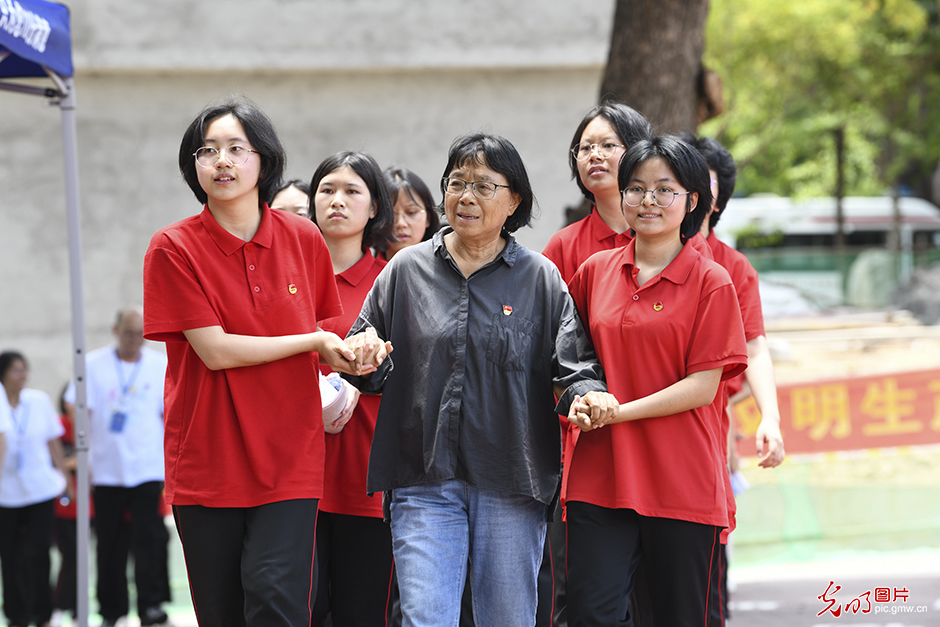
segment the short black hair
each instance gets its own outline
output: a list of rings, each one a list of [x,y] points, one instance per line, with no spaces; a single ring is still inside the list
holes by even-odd
[[[579,176],[576,158],[571,151],[580,144],[583,133],[588,124],[599,116],[604,118],[613,126],[620,140],[628,150],[637,141],[653,138],[654,134],[651,124],[644,116],[628,105],[614,101],[605,101],[588,111],[582,119],[575,132],[570,144],[568,158],[572,176],[585,198],[594,203],[594,195],[584,185]]]
[[[386,188],[394,206],[400,192],[404,191],[416,202],[420,204],[425,208],[428,219],[428,225],[421,241],[428,241],[440,228],[440,221],[430,189],[418,175],[407,169],[395,166],[390,166],[383,173]]]
[[[361,178],[366,185],[376,209],[376,215],[368,220],[364,230],[362,243],[363,247],[385,248],[390,237],[394,220],[393,206],[385,186],[381,169],[376,161],[371,155],[356,151],[340,151],[324,159],[316,169],[309,185],[308,217],[316,224],[315,196],[320,182],[330,173],[345,166],[349,167]]]
[[[733,194],[736,182],[737,170],[736,164],[730,152],[723,147],[716,139],[705,136],[693,137],[692,144],[704,158],[709,168],[716,172],[718,183],[718,192],[716,202],[717,211],[710,214],[709,221],[710,228],[714,228],[718,222],[729,200]]]
[[[687,212],[680,227],[680,236],[683,243],[698,233],[705,216],[710,208],[712,199],[708,167],[704,159],[695,148],[675,135],[662,135],[649,140],[642,140],[634,144],[625,154],[621,162],[618,174],[618,184],[621,190],[627,187],[635,171],[642,163],[655,158],[663,159],[676,177],[677,182],[690,192],[686,197]],[[692,211],[689,210],[693,193],[698,193],[697,203]]]
[[[8,371],[16,361],[21,361],[28,366],[28,362],[22,353],[12,350],[1,352],[0,355],[0,382],[4,379]]]
[[[530,226],[535,200],[526,169],[521,157],[510,141],[498,135],[482,133],[473,133],[456,138],[450,147],[447,164],[441,181],[441,191],[443,197],[445,186],[444,181],[454,169],[469,164],[487,167],[505,177],[509,185],[509,192],[520,195],[521,201],[513,213],[506,220],[502,228],[503,233],[512,233],[524,226]],[[443,199],[439,209],[443,214]]]
[[[310,191],[309,183],[300,179],[291,179],[280,184],[273,194],[272,198],[291,187],[295,187],[309,197]]]
[[[255,103],[243,96],[232,96],[221,102],[207,106],[190,124],[186,130],[181,141],[178,160],[180,172],[199,202],[205,204],[209,198],[198,182],[194,152],[204,145],[206,128],[215,120],[226,115],[231,115],[240,122],[253,149],[258,151],[261,161],[261,168],[258,184],[260,202],[267,203],[271,202],[280,184],[286,163],[286,154],[278,138],[274,125]]]

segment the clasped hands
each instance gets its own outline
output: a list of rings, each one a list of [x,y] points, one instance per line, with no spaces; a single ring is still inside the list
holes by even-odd
[[[591,391],[582,396],[576,395],[570,406],[568,417],[569,422],[579,427],[583,432],[601,428],[615,421],[620,411],[620,403],[611,393]]]
[[[391,342],[381,340],[373,327],[367,327],[364,331],[349,337],[344,340],[347,349],[354,354],[354,359],[348,359],[349,373],[358,376],[366,375],[376,371],[385,359],[393,350]]]

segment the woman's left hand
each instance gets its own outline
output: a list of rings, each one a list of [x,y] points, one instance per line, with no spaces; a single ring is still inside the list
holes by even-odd
[[[323,363],[327,364],[334,372],[341,372],[357,376],[364,373],[356,367],[356,354],[348,348],[343,339],[333,333],[325,331],[318,331],[315,333],[319,342],[317,350]]]
[[[785,457],[784,443],[779,426],[779,421],[770,420],[766,416],[760,423],[756,435],[756,443],[757,453],[759,457],[758,465],[763,468],[773,468],[780,465],[783,461]]]
[[[589,431],[594,428],[590,418],[590,407],[585,403],[583,403],[581,397],[576,394],[569,408],[568,421],[578,427],[583,431]]]
[[[353,414],[354,410],[358,403],[361,393],[357,388],[344,382],[346,389],[346,403],[343,409],[337,417],[332,423],[332,433],[339,433],[349,421]]]
[[[346,338],[345,342],[347,349],[356,356],[349,365],[357,371],[351,374],[361,375],[368,374],[376,370],[393,350],[392,343],[380,339],[373,327],[367,327],[364,331]]]

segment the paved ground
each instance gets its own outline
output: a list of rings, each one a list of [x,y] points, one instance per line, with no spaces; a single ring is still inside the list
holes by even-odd
[[[735,590],[730,594],[731,608],[730,627],[836,627],[840,625],[865,625],[869,627],[940,627],[940,548],[890,552],[850,552],[816,557],[813,561],[746,565],[732,568],[730,572]],[[887,594],[888,602],[878,602],[878,597]],[[840,608],[839,616],[832,614]]]
[[[940,627],[940,547],[904,551],[868,552],[847,552],[829,555],[818,555],[807,561],[782,561],[760,564],[732,565],[730,572],[735,589],[730,596],[732,612],[728,627],[837,627],[844,625],[875,627]],[[169,608],[173,625],[177,627],[197,627],[185,586],[185,575],[174,566],[174,572],[182,575],[183,579],[175,578],[173,583],[176,602]],[[909,596],[886,603],[875,603],[875,589],[887,588],[890,595],[908,590]],[[849,606],[836,617],[829,613],[816,616],[830,605],[817,597],[822,596],[836,600],[840,607]],[[860,602],[854,615],[852,601],[868,591],[872,611],[864,615],[860,610],[868,608]],[[833,585],[829,594],[825,594],[831,580]],[[183,558],[174,554],[179,565]],[[842,587],[834,594],[835,586]]]
[[[810,581],[806,580],[741,584],[732,597],[730,627],[836,627],[840,625],[865,625],[869,627],[926,627],[940,625],[940,579],[908,577],[896,578],[874,577],[854,579],[837,579],[830,585],[831,579],[822,578]],[[887,595],[889,599],[895,598],[895,602],[875,603],[875,590]],[[900,597],[893,597],[895,591],[900,592]]]
[[[815,553],[808,559],[781,558],[760,560],[752,558],[746,563],[736,562],[733,552],[730,574],[732,588],[729,627],[837,627],[844,625],[875,627],[940,627],[940,546],[904,550],[867,551],[843,551],[836,553]],[[171,526],[170,566],[173,603],[165,606],[174,627],[198,627],[189,596],[184,560],[175,531]],[[908,591],[909,597],[886,603],[875,603],[876,589],[886,589],[891,593]],[[860,611],[866,607],[860,603],[856,613],[852,613],[852,601],[868,591],[872,609],[867,615]],[[829,604],[817,597],[824,596],[835,600],[844,609],[837,618],[829,612],[817,617]],[[129,616],[125,627],[136,627],[140,624],[135,616]],[[88,623],[92,627],[100,625],[100,617],[93,615]],[[97,603],[92,599],[92,611],[97,609]],[[834,586],[825,594],[831,580]]]

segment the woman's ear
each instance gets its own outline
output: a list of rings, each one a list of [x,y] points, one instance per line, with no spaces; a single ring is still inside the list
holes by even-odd
[[[698,192],[694,192],[689,194],[689,207],[687,213],[691,213],[695,208],[697,206],[698,198],[699,197]]]
[[[370,219],[375,218],[377,214],[377,201],[373,200],[371,204],[371,206],[369,216]]]
[[[521,203],[522,198],[520,194],[514,192],[511,197],[512,201],[512,205],[508,214],[512,215]]]

